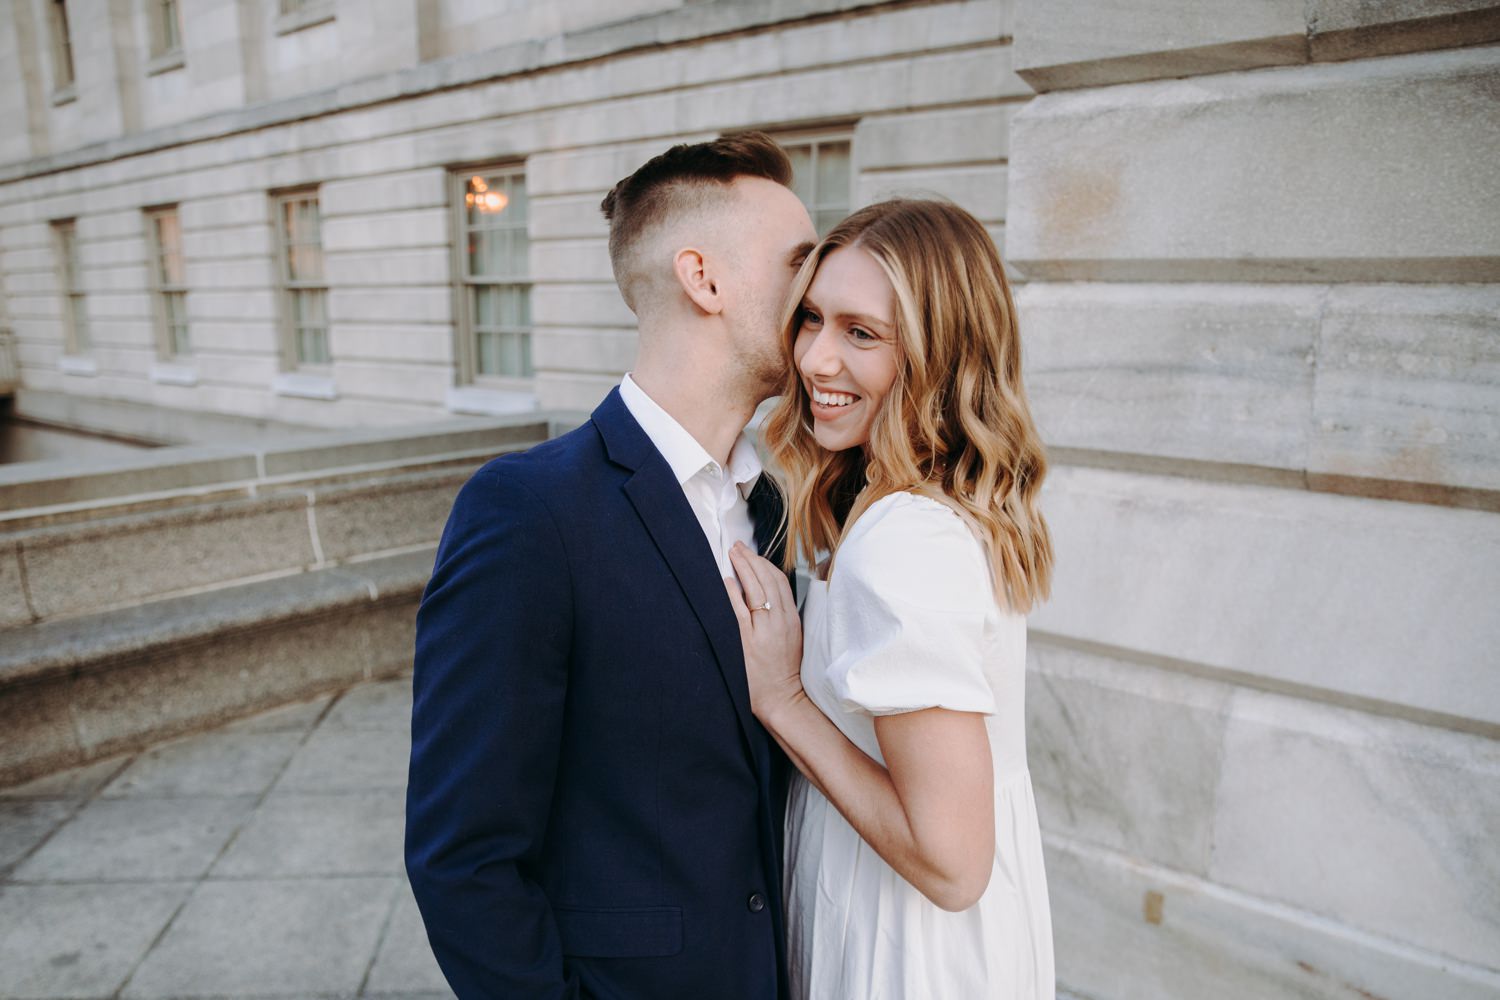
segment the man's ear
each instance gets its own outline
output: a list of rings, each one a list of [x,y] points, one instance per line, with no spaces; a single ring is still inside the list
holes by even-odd
[[[679,250],[673,260],[674,275],[688,297],[704,314],[715,315],[723,311],[724,304],[718,282],[710,272],[710,266],[701,251],[690,247]]]

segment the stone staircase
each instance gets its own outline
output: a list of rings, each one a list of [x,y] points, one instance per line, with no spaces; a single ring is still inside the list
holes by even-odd
[[[396,673],[410,666],[415,612],[453,496],[476,467],[497,454],[525,448],[554,434],[567,419],[529,414],[495,419],[459,419],[407,428],[301,434],[258,445],[167,447],[102,463],[39,462],[0,467],[0,785],[10,784],[362,680]]]

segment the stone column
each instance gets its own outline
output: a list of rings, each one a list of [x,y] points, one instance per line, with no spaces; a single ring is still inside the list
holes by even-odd
[[[1006,243],[1010,263],[1027,278],[1018,291],[1029,391],[1055,463],[1045,497],[1059,555],[1054,599],[1032,617],[1031,760],[1047,840],[1060,984],[1089,998],[1500,997],[1500,741],[1500,113],[1500,4],[1489,2],[1017,0],[1015,69],[1040,93],[1012,120]]]

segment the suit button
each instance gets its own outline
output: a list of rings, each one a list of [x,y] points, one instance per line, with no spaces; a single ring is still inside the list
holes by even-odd
[[[763,895],[757,892],[750,895],[747,900],[747,906],[751,913],[759,913],[764,909],[766,904]]]

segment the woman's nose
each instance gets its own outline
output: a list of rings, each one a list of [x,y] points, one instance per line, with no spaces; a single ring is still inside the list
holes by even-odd
[[[806,376],[827,376],[838,373],[839,363],[837,352],[826,330],[821,330],[813,338],[811,342],[803,353],[798,365],[800,371]]]

